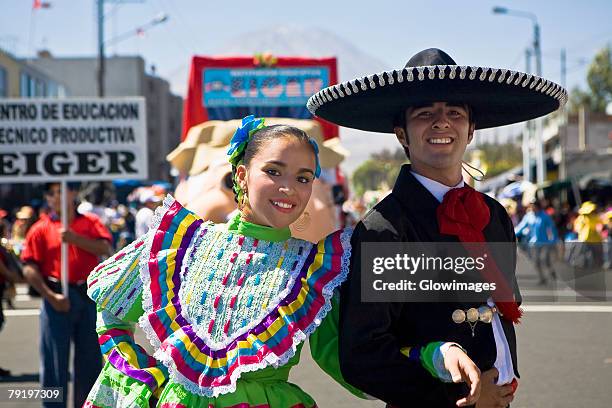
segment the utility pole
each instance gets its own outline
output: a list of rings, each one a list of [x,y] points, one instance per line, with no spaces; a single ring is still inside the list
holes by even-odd
[[[543,118],[536,118],[536,125],[535,137],[536,143],[536,161],[537,183],[540,185],[545,181],[546,171],[544,156],[543,133]],[[542,62],[540,36],[540,27],[534,17],[534,41],[533,45],[536,62],[536,75],[542,78]]]
[[[567,176],[566,150],[567,126],[567,112],[564,106],[560,111],[559,132],[560,157],[559,174],[559,179],[564,180]],[[566,51],[563,47],[560,54],[560,62],[561,66],[560,79],[561,84],[565,89],[566,83]]]
[[[533,24],[534,35],[533,42],[533,51],[535,55],[536,63],[536,75],[542,77],[541,35],[540,34],[540,27],[537,21],[537,16],[530,12],[509,9],[504,7],[499,7],[497,6],[492,9],[493,14],[500,14],[511,15],[530,19]],[[539,184],[544,182],[546,170],[544,166],[544,150],[542,132],[543,122],[541,118],[535,119],[535,146],[536,168],[536,182]],[[527,73],[532,72],[528,68]],[[527,176],[528,172],[523,174]]]
[[[567,111],[563,106],[560,113],[560,122],[558,127],[559,131],[558,132],[560,152],[559,175],[559,180],[563,180],[567,179],[567,164],[566,149],[568,133],[568,126]],[[561,71],[560,79],[561,85],[564,89],[566,86],[566,52],[565,48],[562,48],[560,54]],[[561,202],[567,202],[567,190],[563,189],[561,191]]]
[[[531,162],[530,145],[532,122],[529,121],[525,123],[525,125],[523,132],[522,144],[523,162],[523,180],[527,181],[531,181]],[[527,73],[531,72],[531,50],[528,46],[525,51],[526,63],[526,71]]]
[[[561,86],[566,89],[566,73],[567,75],[566,51],[564,47],[562,50],[561,48]]]
[[[542,58],[541,53],[540,34],[540,30],[538,22],[534,22],[534,41],[533,45],[536,62],[536,74],[540,77],[542,74]]]
[[[98,35],[98,70],[97,74],[98,86],[98,97],[105,97],[105,60],[104,37],[104,0],[97,0],[97,13]]]

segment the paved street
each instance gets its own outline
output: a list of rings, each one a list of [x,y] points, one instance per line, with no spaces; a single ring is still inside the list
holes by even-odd
[[[522,377],[518,394],[512,408],[582,407],[595,408],[609,408],[612,403],[612,302],[591,302],[577,301],[567,288],[555,303],[525,302],[526,315],[518,328],[519,366]],[[21,294],[16,303],[17,309],[7,311],[7,323],[0,335],[0,366],[12,370],[13,377],[0,383],[0,390],[7,387],[36,386],[38,378],[38,322],[37,307],[39,302]],[[362,401],[353,397],[323,373],[312,360],[306,347],[302,353],[302,363],[292,371],[291,380],[311,394],[322,408],[333,407],[384,407],[379,401]],[[537,297],[547,288],[534,285],[538,278],[528,271],[528,265],[522,261],[519,265],[519,279],[524,293]],[[36,407],[40,404],[28,402],[11,403],[0,401],[0,407]]]

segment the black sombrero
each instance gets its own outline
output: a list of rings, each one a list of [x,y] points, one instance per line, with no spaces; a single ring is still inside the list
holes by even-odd
[[[476,129],[490,128],[528,120],[545,115],[556,110],[567,102],[567,92],[563,87],[541,77],[511,70],[472,66],[458,66],[448,54],[438,49],[432,48],[420,52],[411,58],[403,69],[379,73],[328,87],[313,95],[307,102],[307,107],[313,115],[342,126],[370,131],[389,133],[393,131],[393,118],[408,106],[439,101],[463,103],[471,107]]]

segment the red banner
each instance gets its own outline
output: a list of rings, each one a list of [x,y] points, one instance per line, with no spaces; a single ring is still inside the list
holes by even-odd
[[[189,129],[193,126],[208,120],[217,119],[225,120],[232,119],[238,119],[249,114],[261,115],[261,109],[266,110],[266,106],[259,107],[245,106],[237,109],[227,108],[213,108],[205,106],[205,98],[203,86],[203,80],[206,69],[224,69],[275,70],[285,68],[298,68],[323,67],[328,74],[325,86],[337,84],[337,63],[335,58],[270,57],[266,59],[250,57],[211,57],[195,56],[192,60],[189,78],[189,85],[186,99],[184,105],[183,116],[182,139],[184,140]],[[281,117],[302,118],[313,118],[306,110],[305,105],[282,111]],[[323,126],[324,135],[326,139],[338,136],[338,126],[320,119],[316,118]],[[292,82],[292,86],[297,86]]]

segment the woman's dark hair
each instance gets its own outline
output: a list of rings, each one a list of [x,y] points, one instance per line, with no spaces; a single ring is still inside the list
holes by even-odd
[[[257,153],[263,149],[266,144],[282,137],[291,137],[307,144],[311,147],[313,154],[317,155],[313,146],[309,143],[310,137],[302,130],[292,126],[279,124],[265,127],[253,134],[246,147],[243,153],[242,164],[249,168],[251,160]],[[232,180],[236,180],[236,166],[232,165]],[[238,195],[235,187],[234,190],[235,201],[238,202]]]

